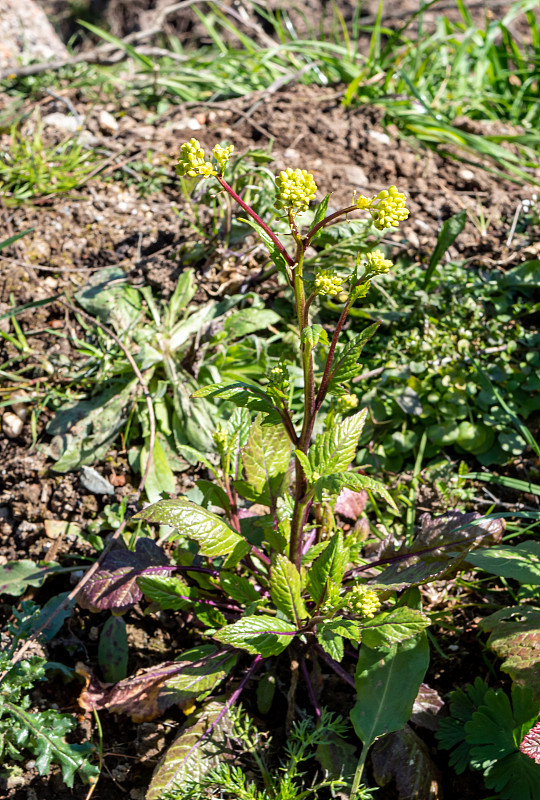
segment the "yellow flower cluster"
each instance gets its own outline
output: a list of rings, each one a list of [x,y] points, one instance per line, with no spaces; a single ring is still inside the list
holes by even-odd
[[[361,195],[353,200],[358,209],[367,209],[371,216],[375,227],[380,230],[389,227],[397,227],[401,221],[405,220],[409,215],[409,211],[405,206],[406,198],[404,194],[399,192],[393,184],[388,190],[383,190],[371,198]]]
[[[319,295],[328,295],[332,296],[338,294],[342,289],[342,285],[343,279],[336,275],[333,270],[322,270],[316,274],[314,284],[316,293]]]
[[[361,585],[356,585],[348,595],[348,604],[350,609],[364,618],[372,618],[380,610],[380,602],[377,593],[373,590]]]
[[[181,145],[181,155],[175,169],[180,176],[196,177],[201,176],[206,177],[218,175],[222,175],[234,149],[233,145],[225,147],[217,145],[213,148],[212,153],[217,164],[219,173],[214,167],[210,161],[206,161],[206,155],[200,143],[197,139],[193,138],[190,141]]]
[[[276,402],[281,403],[288,399],[288,395],[290,390],[290,382],[288,370],[286,365],[281,363],[270,369],[267,375],[269,383],[266,389],[268,395]]]
[[[276,179],[276,184],[278,195],[275,205],[278,209],[282,208],[296,212],[301,212],[307,210],[317,191],[317,187],[311,173],[304,170],[288,168],[289,169],[280,172]]]
[[[352,410],[358,406],[358,396],[351,394],[345,394],[337,398],[336,403],[336,409],[339,413],[344,414]]]
[[[217,174],[211,162],[205,160],[206,158],[205,152],[196,138],[192,138],[189,142],[182,144],[180,157],[175,169],[179,175],[193,177],[202,176],[206,177]]]
[[[222,147],[219,145],[215,145],[212,152],[218,166],[219,170],[219,174],[223,174],[233,151],[234,151],[234,145],[230,145],[226,147]]]
[[[386,273],[392,268],[393,262],[385,257],[383,252],[379,250],[376,250],[366,254],[365,258],[367,263],[368,270],[370,274],[377,273]]]

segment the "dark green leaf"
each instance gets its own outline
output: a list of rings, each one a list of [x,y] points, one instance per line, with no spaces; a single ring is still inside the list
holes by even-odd
[[[468,562],[492,574],[513,579],[525,584],[540,585],[540,541],[529,540],[514,546],[501,546],[476,550],[467,557]]]
[[[360,621],[362,642],[371,648],[386,648],[415,636],[424,630],[430,623],[429,618],[420,611],[406,607],[399,607],[387,612],[383,612],[370,619]]]
[[[338,530],[329,541],[326,547],[313,563],[307,574],[307,589],[313,600],[318,604],[323,600],[326,593],[328,580],[340,587],[346,565],[345,558],[348,551],[344,550],[342,533]]]
[[[219,630],[213,637],[219,641],[247,651],[253,654],[259,654],[265,657],[279,654],[288,647],[292,640],[296,631],[296,626],[279,618],[267,615],[246,616],[238,621]]]
[[[106,622],[101,631],[98,649],[98,662],[105,681],[113,683],[123,680],[127,675],[128,652],[128,643],[125,620],[118,616],[111,616]]]
[[[452,245],[457,237],[463,230],[465,226],[467,218],[467,211],[464,209],[455,215],[446,220],[442,225],[438,237],[436,246],[432,254],[424,280],[424,286],[428,285],[437,266],[446,252]]]

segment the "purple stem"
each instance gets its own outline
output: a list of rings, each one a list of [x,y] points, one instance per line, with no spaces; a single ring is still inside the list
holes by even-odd
[[[316,697],[308,670],[304,659],[302,659],[301,664],[302,671],[307,685],[310,698],[314,707],[315,713],[318,721],[321,717],[321,709]]]
[[[315,645],[317,652],[323,661],[334,670],[338,676],[354,688],[356,688],[354,678],[326,653],[320,645]]]

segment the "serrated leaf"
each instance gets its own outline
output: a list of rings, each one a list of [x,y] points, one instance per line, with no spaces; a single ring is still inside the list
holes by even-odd
[[[315,324],[314,325],[305,327],[302,331],[301,338],[302,342],[308,344],[311,349],[314,349],[319,342],[322,341],[322,343],[327,345],[329,343],[327,331],[321,325]]]
[[[487,644],[503,661],[501,669],[509,674],[513,681],[532,690],[535,701],[540,701],[540,611],[531,606],[523,605],[500,610],[480,621],[479,626],[482,630],[491,631]]]
[[[112,713],[121,713],[129,715],[134,722],[150,721],[163,713],[171,706],[191,707],[195,700],[205,698],[226,676],[236,663],[236,654],[229,652],[216,652],[214,648],[199,648],[186,652],[175,661],[169,661],[141,671],[110,687],[99,684],[91,674],[86,673],[87,685],[79,699],[80,706],[89,710],[98,710],[105,709]]]
[[[329,200],[331,195],[328,193],[318,205],[315,211],[311,228],[315,227],[319,223],[325,219],[327,212]],[[325,228],[321,228],[310,241],[314,241],[317,237],[317,235]],[[309,232],[308,235],[309,238]]]
[[[289,464],[291,449],[291,442],[282,424],[276,425],[262,425],[261,415],[258,415],[250,429],[247,442],[242,452],[242,460],[249,484],[254,487],[257,492],[261,492],[263,487],[270,484],[270,478],[285,474]]]
[[[283,555],[278,555],[273,558],[271,572],[270,591],[272,599],[277,609],[298,625],[302,619],[307,618],[307,611],[301,596],[302,587],[300,574],[293,563]]]
[[[189,781],[198,781],[211,769],[219,766],[225,741],[232,729],[232,724],[225,705],[217,702],[211,702],[196,714],[190,716],[154,771],[145,800],[159,800],[164,794]]]
[[[260,411],[268,413],[274,412],[275,408],[270,398],[264,391],[253,385],[238,381],[233,383],[217,383],[204,386],[195,391],[192,395],[193,398],[201,398],[205,397],[216,398],[224,400],[229,400],[239,407],[244,407],[256,411]],[[277,418],[279,421],[279,414]]]
[[[260,600],[260,593],[247,578],[222,570],[219,576],[219,581],[222,588],[230,597],[243,605]]]
[[[368,490],[383,497],[396,512],[397,507],[391,495],[383,484],[369,476],[349,471],[350,472],[339,472],[323,476],[316,481],[314,487],[318,501],[322,501],[323,492],[327,492],[331,495],[339,495],[343,488],[347,488],[355,491]]]
[[[296,626],[282,619],[267,615],[245,616],[238,621],[219,630],[214,636],[218,641],[246,651],[253,654],[259,654],[265,657],[279,654],[289,646],[296,632]]]
[[[344,653],[344,644],[343,637],[329,627],[323,626],[317,633],[317,640],[325,652],[335,661],[339,663],[343,659]]]
[[[429,647],[425,632],[416,637],[394,645],[387,651],[373,650],[361,644],[355,676],[357,699],[351,713],[351,720],[357,734],[366,747],[371,745],[379,736],[402,728],[410,718],[415,699],[429,663]]]
[[[530,540],[514,546],[502,546],[476,550],[467,557],[467,561],[475,566],[479,567],[489,573],[507,578],[511,578],[525,584],[540,585],[540,541]]]
[[[346,390],[340,385],[358,375],[359,367],[358,360],[365,345],[377,330],[379,323],[377,322],[369,326],[350,343],[344,346],[340,353],[336,355],[335,361],[335,365],[332,370],[328,387],[328,393],[338,395],[346,393]]]
[[[343,537],[341,531],[337,531],[329,541],[327,546],[314,561],[307,575],[307,590],[314,601],[318,604],[324,599],[326,591],[328,580],[340,587],[346,565],[345,561],[346,553],[343,543]]]
[[[192,604],[190,598],[190,587],[180,578],[176,576],[164,575],[160,576],[152,575],[143,575],[137,578],[137,584],[146,598],[158,603],[162,610],[179,610],[189,608]]]
[[[307,479],[310,483],[313,479],[313,474],[310,462],[308,456],[302,451],[296,448],[294,452],[296,457],[300,463]]]
[[[318,472],[321,476],[340,472],[346,470],[350,464],[355,458],[358,445],[358,441],[363,429],[367,416],[367,408],[345,418],[328,430],[318,434],[309,451],[309,459],[313,472]]]
[[[149,522],[156,522],[176,528],[181,534],[193,539],[199,544],[199,551],[201,555],[211,557],[225,555],[233,551],[235,547],[244,541],[242,537],[230,528],[226,522],[215,514],[190,501],[183,499],[176,500],[164,500],[152,505],[135,515],[132,519],[143,519]]]
[[[77,598],[79,605],[95,611],[112,610],[122,613],[137,603],[143,596],[136,580],[150,568],[154,574],[167,574],[170,568],[168,560],[163,551],[153,540],[146,538],[139,538],[134,552],[126,550],[114,550],[107,554],[97,571],[84,586]]]
[[[429,618],[419,610],[406,607],[399,607],[387,612],[381,612],[371,619],[360,621],[362,642],[371,648],[387,648],[396,643],[408,640],[423,631],[430,623]]]

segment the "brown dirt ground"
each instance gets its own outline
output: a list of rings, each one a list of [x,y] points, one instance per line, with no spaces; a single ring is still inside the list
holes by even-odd
[[[156,123],[150,123],[144,110],[105,106],[119,121],[118,131],[104,132],[97,123],[101,106],[84,107],[76,91],[68,87],[61,94],[86,116],[85,127],[95,144],[111,155],[110,173],[151,149],[169,172],[170,181],[157,193],[141,198],[134,187],[106,181],[103,173],[71,195],[43,198],[31,206],[2,208],[2,221],[7,235],[32,227],[36,231],[0,255],[0,313],[8,308],[12,297],[17,305],[76,290],[93,270],[118,263],[136,283],[147,283],[169,296],[182,265],[171,258],[188,237],[189,214],[175,188],[173,164],[181,143],[194,134],[207,148],[225,138],[234,144],[238,153],[273,142],[274,168],[299,167],[311,169],[322,192],[332,191],[332,206],[348,205],[354,189],[369,194],[394,183],[410,197],[411,217],[389,241],[397,252],[405,250],[412,259],[426,260],[432,252],[442,221],[464,208],[491,220],[486,236],[469,222],[452,255],[468,259],[472,270],[484,265],[508,267],[539,254],[540,246],[516,236],[507,246],[508,233],[520,199],[531,195],[534,189],[495,179],[478,164],[462,163],[412,146],[398,137],[397,130],[382,128],[380,110],[372,108],[343,109],[340,88],[289,86],[280,91],[244,98],[211,107],[173,108]],[[27,424],[18,439],[0,438],[0,563],[24,557],[43,559],[55,544],[44,533],[45,519],[71,520],[85,526],[102,511],[105,501],[83,489],[76,474],[55,475],[45,456],[30,448],[31,433]],[[103,713],[106,767],[93,799],[142,798],[157,756],[182,716],[179,712],[163,721],[136,726]],[[56,328],[76,330],[76,324],[59,305],[51,304],[18,317],[23,330],[33,330],[30,364],[35,368],[26,390],[42,384],[48,362],[54,369],[61,357],[77,359],[69,339],[57,339],[49,330]],[[80,610],[51,649],[48,657],[71,664],[76,656],[95,660],[96,643],[93,629],[104,621]],[[165,656],[174,654],[174,633],[155,626],[137,610],[130,616],[130,636],[138,655],[132,669],[151,663],[156,651]],[[24,784],[8,790],[9,800],[85,798],[86,789],[77,784],[73,791],[66,790],[55,770],[49,779],[38,778],[28,763]],[[249,275],[249,265],[231,260],[224,271],[218,257],[205,268],[203,292],[213,296],[233,293]],[[106,476],[125,474],[127,483],[117,489],[115,501],[132,490],[124,453],[114,451],[103,469]],[[76,712],[76,689],[52,685],[39,695],[39,704],[62,696],[61,709]],[[59,549],[68,563],[90,552],[68,540]],[[40,104],[41,117],[54,111],[65,112],[65,104],[47,96]],[[4,341],[0,361],[16,357],[14,347]],[[476,650],[464,657],[463,667],[482,657]],[[195,134],[185,127],[187,117],[202,126]],[[46,440],[42,430],[47,417],[46,410],[40,419],[39,440]],[[5,620],[11,609],[8,597],[0,612]],[[481,123],[465,123],[480,133],[488,129]],[[52,141],[60,134],[47,128],[44,135]],[[471,787],[471,796],[481,796],[481,789]],[[36,117],[30,116],[26,124],[28,133]],[[36,592],[36,600],[47,600],[47,594]],[[181,211],[179,216],[172,208],[173,201]]]

